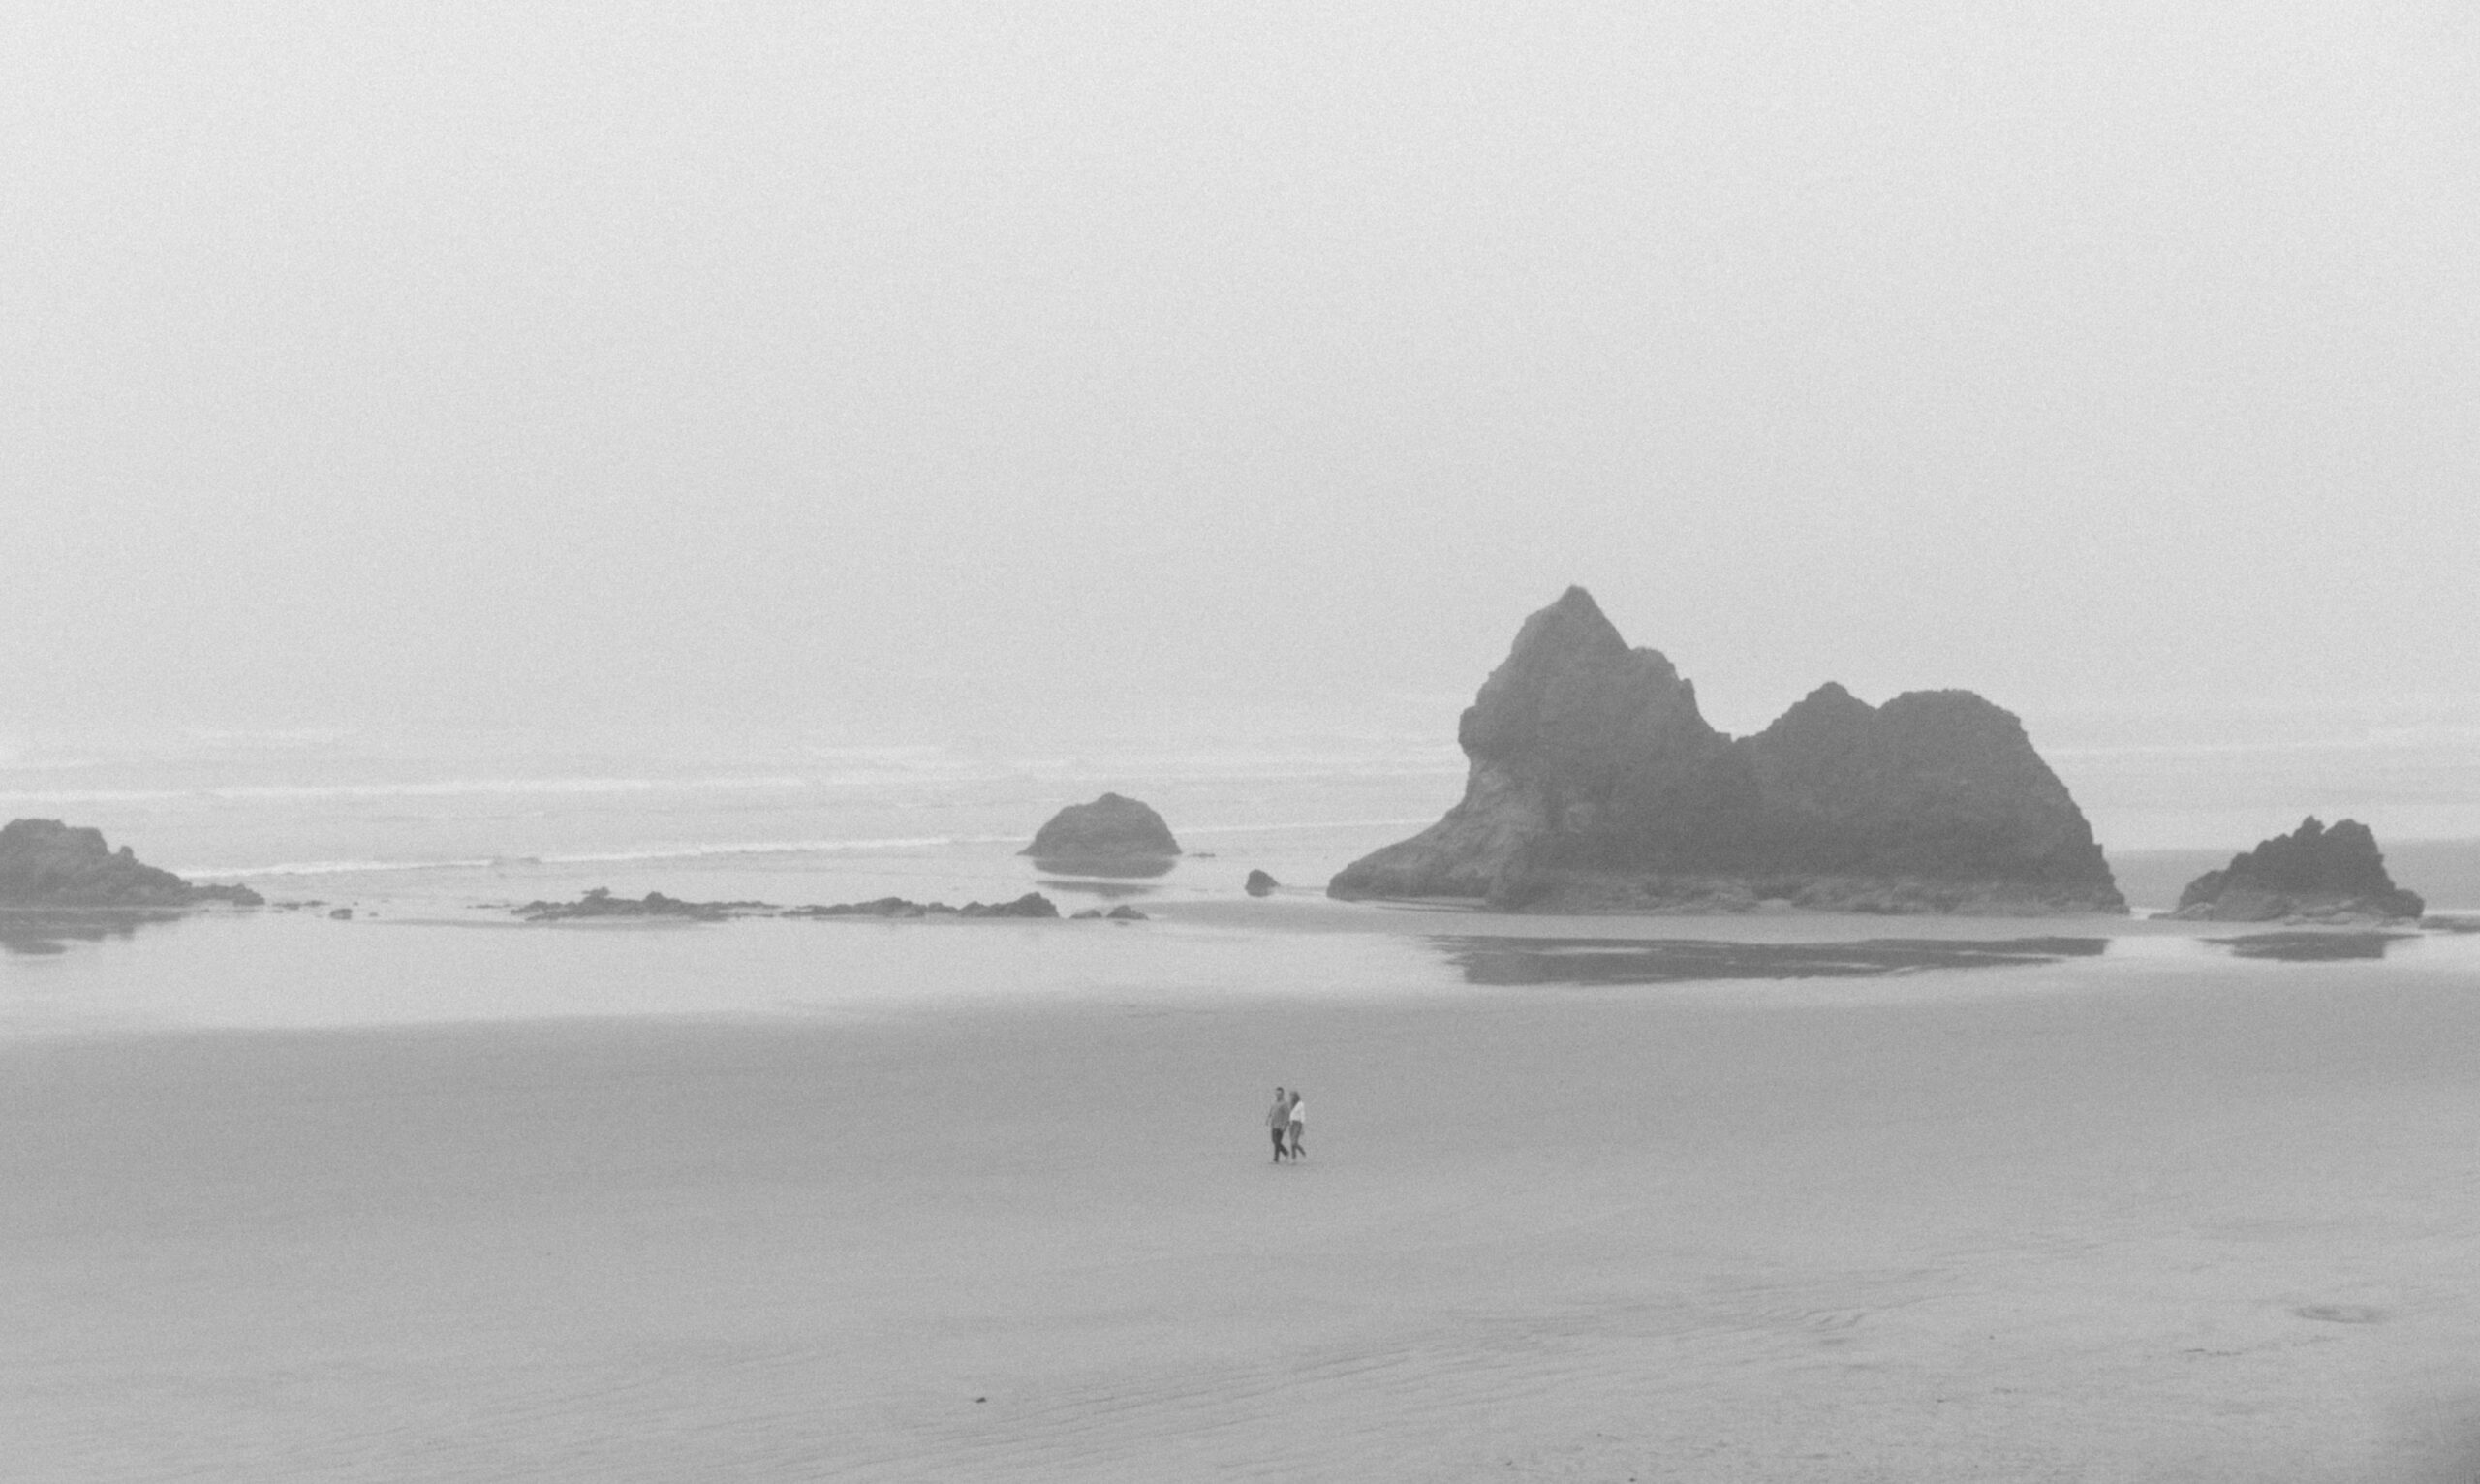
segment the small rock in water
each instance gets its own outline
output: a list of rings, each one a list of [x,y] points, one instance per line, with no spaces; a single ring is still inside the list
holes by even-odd
[[[328,912],[327,916],[335,920],[351,920],[354,915],[354,910],[350,907],[339,907]]]
[[[1253,869],[1248,875],[1244,883],[1245,892],[1254,897],[1262,897],[1270,894],[1281,885],[1271,875],[1261,869]]]
[[[1160,815],[1142,802],[1108,791],[1091,803],[1067,806],[1044,824],[1023,853],[1033,857],[1043,870],[1081,876],[1134,878],[1161,876],[1171,870],[1182,851]]]
[[[1123,921],[1139,921],[1150,920],[1149,915],[1131,906],[1122,905],[1111,909],[1104,916],[1110,920]]]

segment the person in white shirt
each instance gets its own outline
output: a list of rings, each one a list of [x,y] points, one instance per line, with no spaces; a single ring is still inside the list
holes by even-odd
[[[1299,1091],[1295,1089],[1289,1096],[1288,1119],[1289,1152],[1292,1159],[1297,1159],[1305,1156],[1303,1137],[1305,1126],[1305,1102]]]

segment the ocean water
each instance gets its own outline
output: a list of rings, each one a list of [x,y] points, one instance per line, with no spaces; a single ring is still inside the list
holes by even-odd
[[[840,1012],[935,996],[1449,986],[1473,981],[1476,961],[1511,983],[1565,972],[1457,949],[1445,923],[1430,946],[1405,937],[1402,912],[1324,904],[1322,883],[1347,861],[1426,825],[1460,795],[1465,762],[1435,717],[1415,723],[1236,742],[1204,729],[1078,737],[1040,746],[650,743],[551,746],[498,737],[380,741],[353,734],[206,735],[0,752],[0,817],[61,817],[193,879],[249,882],[281,910],[198,916],[0,958],[0,1033],[153,1025],[323,1025],[582,1014]],[[2396,785],[2399,807],[2378,827],[2453,829],[2457,781],[2480,792],[2454,747],[2421,733],[2414,745],[2265,753],[2266,766],[2208,768],[2216,749],[2062,751],[2061,763],[2104,837],[2172,843],[2201,810],[2288,826],[2289,805],[2271,802],[2322,757]],[[1159,919],[1136,939],[1003,924],[736,922],[720,929],[677,924],[520,927],[511,908],[597,889],[793,906],[898,896],[958,904],[1044,892],[1066,912],[1129,904]],[[1017,852],[1045,818],[1109,788],[1148,800],[1163,814],[1190,853],[1160,878],[1115,880],[1050,873]],[[2444,910],[2480,904],[2480,843],[2398,838],[2398,877]],[[2115,851],[2123,884],[2140,910],[2168,906],[2185,881],[2250,840],[2223,847]],[[1863,920],[1844,923],[1659,925],[1664,935],[1854,941],[1949,929]],[[1270,912],[1233,913],[1255,868],[1285,883]],[[2161,952],[2114,933],[2107,954]],[[1643,983],[1680,978],[1678,959],[1647,970]]]
[[[519,924],[511,908],[592,890],[802,906],[899,896],[959,905],[1043,892],[1067,914],[1089,908],[1248,901],[1241,886],[1254,868],[1286,882],[1286,898],[1316,899],[1339,865],[1435,818],[1461,791],[1461,756],[1384,738],[1315,738],[1249,751],[1119,742],[1009,755],[939,747],[542,749],[470,740],[382,747],[352,739],[191,738],[148,749],[55,750],[0,763],[0,817],[60,817],[194,880],[248,882],[276,906],[21,943],[0,960],[0,1034],[160,1027],[361,1025],[604,1014],[838,1012],[937,997],[1395,983],[1428,971],[1395,943],[1195,925],[1149,935],[1045,931],[1055,924],[746,921],[542,926]],[[1165,875],[1142,880],[1054,875],[1018,852],[1050,814],[1111,788],[1145,799],[1166,815],[1188,853]]]
[[[1015,853],[1055,810],[1112,788],[1152,802],[1171,822],[1191,854],[1156,890],[1217,891],[1255,866],[1318,882],[1348,855],[1428,822],[1461,791],[1462,760],[1452,748],[1386,738],[1317,738],[1247,751],[1105,740],[1092,747],[1006,754],[940,746],[595,750],[511,746],[488,738],[383,746],[322,737],[300,742],[197,740],[145,752],[103,749],[0,759],[0,815],[55,817],[96,826],[147,860],[200,880],[249,881],[270,896],[442,907],[563,894],[602,884],[626,894],[752,897],[791,905],[898,894],[959,900],[1035,890],[1038,875]]]

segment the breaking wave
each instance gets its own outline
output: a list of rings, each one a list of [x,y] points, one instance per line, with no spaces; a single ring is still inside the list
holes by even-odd
[[[301,877],[481,870],[503,867],[614,865],[744,856],[843,853],[879,850],[931,850],[979,845],[1015,844],[1026,838],[1022,833],[1006,833],[670,845],[617,850],[418,860],[313,860],[251,866],[219,865],[176,867],[177,874],[198,879]],[[1427,825],[1428,819],[1382,819],[1204,825],[1182,829],[1184,835],[1210,837],[1226,835]]]

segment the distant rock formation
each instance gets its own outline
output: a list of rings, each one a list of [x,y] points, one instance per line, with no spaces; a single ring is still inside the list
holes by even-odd
[[[113,852],[99,829],[72,827],[56,819],[19,819],[0,827],[0,906],[53,906],[158,908],[194,906],[215,901],[249,907],[262,905],[264,898],[244,885],[196,885],[170,872],[140,863],[127,845]]]
[[[697,920],[722,920],[731,916],[770,914],[776,910],[769,904],[753,901],[714,902],[686,901],[652,890],[640,899],[615,897],[607,887],[596,887],[574,902],[558,903],[539,900],[512,909],[515,914],[533,921],[554,921],[606,918],[677,918]]]
[[[1009,902],[986,904],[976,901],[958,907],[940,902],[920,903],[893,896],[864,902],[782,908],[760,901],[694,902],[652,891],[641,899],[617,898],[606,888],[594,888],[573,903],[536,901],[511,910],[531,921],[627,918],[666,918],[712,921],[750,916],[921,918],[946,916],[965,918],[1054,918],[1060,915],[1054,903],[1037,891]]]
[[[1083,910],[1072,914],[1074,920],[1150,921],[1150,915],[1131,906],[1121,905],[1106,912],[1099,908]]]
[[[1101,874],[1161,874],[1182,850],[1162,817],[1145,803],[1107,791],[1091,803],[1065,807],[1042,826],[1023,854],[1035,857],[1043,868]]]
[[[782,916],[799,918],[868,916],[890,918],[915,918],[948,916],[967,918],[1059,918],[1058,907],[1039,892],[1029,892],[1009,902],[987,904],[972,901],[959,908],[940,902],[917,903],[895,896],[858,903],[799,907],[783,912]]]
[[[1244,881],[1244,891],[1253,897],[1263,897],[1270,894],[1281,885],[1271,875],[1261,869],[1253,869]]]
[[[1966,691],[1911,692],[1874,708],[1833,683],[1819,688],[1756,735],[1732,740],[1702,719],[1692,687],[1658,651],[1629,647],[1580,586],[1526,620],[1507,658],[1488,678],[1458,727],[1471,765],[1465,798],[1428,830],[1350,864],[1329,883],[1333,897],[1478,897],[1503,910],[1683,912],[1777,910],[2006,914],[2123,912],[2126,908],[2086,819],[2011,714]]]
[[[2356,820],[2342,819],[2329,827],[2310,815],[2294,832],[2270,838],[2233,857],[2228,867],[2197,877],[2183,892],[2173,917],[2192,920],[2365,922],[2421,917],[2426,906],[2421,895],[2395,886],[2372,830]]]

